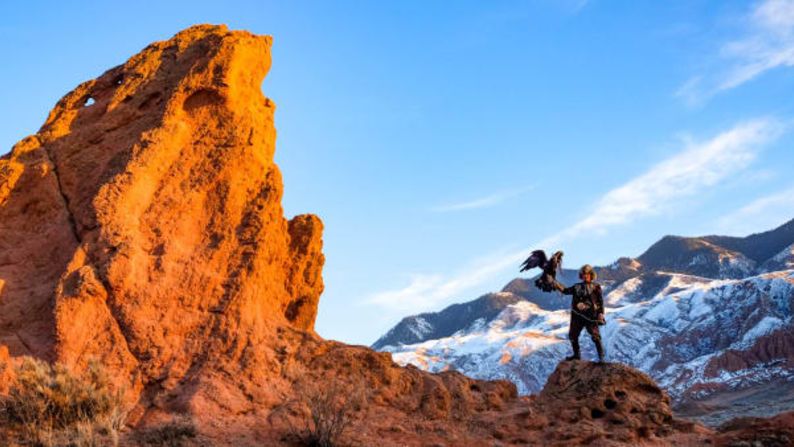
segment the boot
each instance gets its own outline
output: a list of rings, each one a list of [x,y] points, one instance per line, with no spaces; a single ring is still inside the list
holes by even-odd
[[[578,340],[575,340],[571,339],[571,342],[573,351],[573,355],[569,356],[565,358],[566,361],[575,360],[580,360],[580,350],[578,342]]]
[[[598,356],[598,361],[599,365],[604,363],[604,350],[600,339],[596,341],[595,340],[595,345]]]

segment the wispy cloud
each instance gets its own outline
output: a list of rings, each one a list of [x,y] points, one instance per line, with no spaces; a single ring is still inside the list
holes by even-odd
[[[671,157],[662,161],[643,174],[610,191],[597,201],[593,210],[583,219],[565,231],[564,236],[576,236],[582,232],[602,232],[611,227],[629,223],[644,217],[653,216],[670,210],[680,199],[691,196],[717,184],[749,166],[765,143],[776,138],[782,133],[784,126],[775,119],[758,119],[742,123],[704,142],[685,141],[683,150]]]
[[[757,198],[748,204],[718,219],[718,226],[724,232],[740,235],[744,235],[762,229],[778,225],[794,217],[794,185],[788,188],[772,194]]]
[[[590,0],[574,0],[573,3],[573,9],[574,13],[577,13],[583,10],[590,2]]]
[[[491,207],[507,200],[521,195],[533,189],[533,187],[524,187],[520,188],[502,191],[486,196],[467,201],[442,205],[431,208],[432,211],[437,212],[447,212],[469,210]]]
[[[377,305],[390,310],[415,313],[430,309],[440,304],[447,302],[452,298],[463,298],[462,293],[487,281],[506,269],[519,263],[522,257],[526,256],[525,250],[508,253],[498,253],[475,260],[456,274],[448,277],[438,274],[416,274],[410,276],[409,284],[402,288],[375,293],[366,302]]]
[[[794,66],[794,0],[764,0],[756,3],[744,20],[746,28],[742,36],[725,44],[720,48],[718,61],[714,61],[718,68],[712,73],[700,74],[689,79],[677,90],[676,95],[692,106],[700,105],[711,97],[723,91],[735,88],[774,68]]]
[[[629,224],[640,219],[670,211],[679,201],[707,190],[748,167],[765,144],[778,137],[784,130],[784,126],[774,119],[757,119],[739,124],[703,142],[687,140],[679,152],[653,166],[649,170],[601,196],[592,209],[584,210],[586,217],[541,241],[536,241],[528,247],[550,248],[594,232],[603,234],[611,228]],[[462,294],[495,278],[510,268],[514,268],[527,254],[527,249],[492,255],[476,260],[453,275],[429,274],[412,275],[408,285],[402,288],[375,293],[366,301],[386,308],[403,312],[418,312],[430,309],[456,298],[463,298]]]

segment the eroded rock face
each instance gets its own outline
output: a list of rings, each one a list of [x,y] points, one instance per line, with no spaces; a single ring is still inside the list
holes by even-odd
[[[626,365],[615,363],[600,364],[577,361],[560,362],[537,399],[537,404],[550,414],[554,414],[562,420],[586,427],[582,431],[594,439],[608,436],[613,439],[636,444],[650,438],[663,437],[672,433],[674,420],[669,397],[650,377]]]
[[[196,26],[148,47],[123,64],[76,88],[57,104],[39,133],[20,142],[0,162],[0,257],[0,342],[15,355],[32,355],[80,366],[93,357],[121,372],[133,374],[140,385],[179,377],[206,360],[209,352],[224,352],[226,357],[238,357],[268,326],[285,325],[312,331],[322,285],[321,220],[309,214],[286,221],[281,208],[282,182],[274,157],[273,103],[262,95],[260,85],[270,65],[270,38],[213,26]]]

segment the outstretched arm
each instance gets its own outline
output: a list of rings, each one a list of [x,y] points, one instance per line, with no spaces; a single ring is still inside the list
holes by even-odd
[[[564,295],[573,295],[574,288],[572,287],[566,287],[562,284],[559,282],[555,281],[554,283],[554,287]]]

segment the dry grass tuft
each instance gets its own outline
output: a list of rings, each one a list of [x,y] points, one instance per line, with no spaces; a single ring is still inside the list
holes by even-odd
[[[138,442],[144,445],[162,446],[169,447],[181,447],[187,440],[195,438],[197,434],[196,426],[189,419],[185,418],[172,421],[166,424],[150,428],[137,433],[135,437]]]
[[[343,434],[351,427],[356,412],[361,410],[366,400],[364,389],[361,383],[345,383],[339,380],[319,383],[306,380],[300,380],[294,386],[298,396],[275,410],[274,415],[283,419],[288,428],[289,437],[308,447],[338,447],[342,445]]]
[[[63,365],[52,365],[39,359],[27,358],[15,369],[8,395],[0,399],[0,416],[5,424],[15,430],[19,443],[45,447],[66,445],[78,447],[88,447],[118,445],[118,433],[122,428],[126,414],[122,404],[122,392],[114,389],[107,375],[99,363],[93,361],[82,374],[78,374]]]

